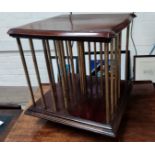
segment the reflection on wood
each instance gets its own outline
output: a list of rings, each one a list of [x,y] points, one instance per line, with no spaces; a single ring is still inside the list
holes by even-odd
[[[54,45],[57,71],[57,75],[58,79],[55,79],[55,73],[51,59],[52,59],[50,48],[49,40],[43,39],[42,40],[44,54],[48,77],[49,77],[49,88],[48,93],[43,92],[41,80],[36,58],[35,51],[33,44],[32,39],[29,39],[30,45],[31,50],[39,86],[41,94],[41,98],[33,103],[37,103],[37,107],[32,106],[31,110],[34,112],[45,112],[52,116],[52,112],[56,113],[69,115],[69,117],[77,117],[97,122],[106,124],[110,124],[115,118],[115,113],[117,110],[118,105],[122,102],[119,96],[119,91],[123,91],[124,86],[120,88],[120,64],[121,60],[120,56],[121,42],[121,37],[120,35],[115,38],[109,43],[99,42],[86,42],[86,44],[82,41],[76,41],[77,46],[78,64],[74,63],[74,59],[75,55],[72,45],[71,41],[67,40],[53,40]],[[88,49],[88,64],[86,64],[86,49]],[[97,57],[97,45],[99,45],[99,57]],[[89,69],[89,75],[86,74],[86,67],[90,68]],[[79,72],[75,73],[75,68],[78,68]],[[93,69],[95,74],[92,74],[92,69]],[[40,108],[45,104],[45,108]],[[98,112],[98,116],[96,116],[95,112]],[[94,68],[91,67],[93,62]],[[90,109],[88,113],[86,109]],[[94,53],[91,51],[94,50]],[[93,48],[90,47],[93,46]]]
[[[96,85],[94,84],[96,79],[94,77],[93,80],[93,85],[92,87],[93,91],[93,95],[91,96],[84,96],[84,95],[80,93],[80,86],[77,85],[79,85],[77,81],[76,84],[77,92],[76,96],[76,100],[75,101],[74,95],[70,96],[68,100],[68,104],[67,108],[65,107],[64,106],[63,93],[61,90],[61,85],[60,83],[56,84],[56,86],[55,95],[58,100],[57,101],[57,112],[56,110],[55,114],[61,114],[61,116],[66,116],[63,114],[67,114],[69,118],[70,117],[76,117],[80,119],[83,119],[97,122],[102,124],[107,122],[107,119],[105,114],[107,109],[106,108],[107,105],[104,94],[102,97],[97,97],[95,96],[96,92]],[[51,94],[50,85],[48,84],[44,85],[43,86],[43,87],[45,94],[46,101],[50,110],[52,107],[49,101],[52,99]],[[36,97],[37,95],[36,107],[32,106],[31,105],[31,109],[34,113],[35,111],[37,112],[41,111],[42,108],[41,97],[39,93],[39,91],[37,91],[35,95]],[[122,90],[121,93],[125,92],[124,91],[124,86],[125,82],[122,82],[121,85]],[[88,84],[90,83],[89,80],[91,79],[87,78],[88,82]],[[79,79],[78,75],[75,79]],[[105,88],[105,84],[103,84],[103,88]],[[43,113],[47,113],[45,109]],[[92,86],[88,85],[89,88]]]
[[[125,81],[120,81],[121,67],[121,32],[124,28],[128,27],[127,32],[127,41],[126,50],[128,53],[129,30],[128,26],[135,15],[131,14],[125,14],[113,15],[107,14],[105,15],[76,15],[68,21],[68,16],[56,17],[52,19],[34,23],[20,28],[12,29],[9,32],[10,35],[17,38],[17,40],[27,80],[30,90],[33,106],[26,111],[30,114],[46,119],[60,123],[103,134],[113,137],[115,137],[123,114],[126,103],[124,98],[127,96],[127,87],[124,87]],[[41,94],[39,100],[35,101],[32,89],[28,70],[19,36],[20,38],[30,39],[30,45],[36,73]],[[49,90],[46,94],[42,89],[41,75],[40,75],[35,53],[32,40],[36,39],[42,41],[44,57],[46,66],[48,79],[47,84]],[[78,23],[78,27],[73,24],[72,29],[68,29],[68,22]],[[52,41],[54,45],[54,53],[51,55],[50,41]],[[53,55],[54,55],[57,61],[53,60]],[[75,63],[74,58],[76,57],[77,62]],[[73,47],[73,41],[76,46]],[[96,56],[98,52],[100,56]],[[99,52],[96,51],[99,47]],[[63,21],[65,24],[61,25]]]

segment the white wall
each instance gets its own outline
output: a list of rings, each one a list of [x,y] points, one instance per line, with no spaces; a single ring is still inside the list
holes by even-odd
[[[19,26],[32,22],[43,19],[52,17],[53,16],[59,15],[65,13],[63,12],[52,13],[54,12],[48,13],[31,13],[33,12],[27,13],[14,13],[16,12],[10,13],[4,13],[0,12],[0,44],[0,51],[11,50],[17,50],[17,48],[15,40],[7,35],[7,31],[11,28]]]
[[[8,29],[35,21],[42,19],[51,17],[57,15],[62,14],[64,13],[0,13],[0,22],[1,20],[0,27],[0,86],[7,86],[26,85],[26,82],[21,63],[19,55],[17,52],[2,52],[4,51],[8,51],[17,50],[16,41],[12,38],[7,35],[7,33]],[[138,54],[148,54],[152,47],[155,42],[155,13],[135,13],[137,14],[137,18],[135,19],[133,31],[133,36],[138,50]],[[34,85],[37,84],[33,81],[35,81],[34,71],[31,64],[29,53],[27,53],[26,56],[31,67],[30,66],[32,80]],[[133,56],[135,51],[134,51],[131,41],[130,44],[130,49],[132,53]],[[42,54],[38,52],[38,59],[42,59]],[[45,69],[44,65],[43,64],[41,72],[44,73]],[[45,82],[47,79],[46,77],[42,77]],[[123,41],[123,47],[125,47],[125,43]],[[125,38],[125,35],[123,35],[123,38]]]
[[[7,31],[11,28],[23,25],[32,22],[43,19],[48,18],[62,14],[64,14],[64,12],[54,12],[49,13],[0,13],[0,22],[1,20],[0,27],[0,86],[25,86],[27,85],[23,69],[19,55],[17,46],[16,41],[14,38],[10,37],[7,33]],[[26,57],[30,71],[32,83],[34,85],[36,85],[36,78],[34,73],[34,69],[32,64],[31,57],[29,53],[26,53]],[[40,64],[41,68],[40,73],[41,71],[42,75],[47,75],[43,73],[47,72],[46,71],[42,53],[39,52],[38,55],[37,53],[39,62],[43,62]],[[46,76],[42,76],[42,82],[47,81],[47,77]],[[23,44],[26,45],[26,41],[23,41]],[[40,45],[36,41],[35,45]],[[28,50],[28,46],[26,46],[27,51]]]
[[[138,52],[139,55],[146,54],[148,54],[151,50],[153,46],[155,43],[155,12],[151,12],[153,13],[135,13],[137,14],[137,18],[135,19],[133,31],[133,35],[136,45]],[[130,46],[131,49],[134,47]],[[154,53],[155,55],[155,52]]]

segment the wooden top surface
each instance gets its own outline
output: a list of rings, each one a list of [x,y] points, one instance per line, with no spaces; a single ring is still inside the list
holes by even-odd
[[[108,39],[114,37],[116,33],[120,32],[121,31],[126,27],[127,27],[132,20],[135,16],[134,14],[129,14],[125,13],[127,14],[83,14],[63,15],[59,16],[32,23],[19,27],[11,29],[8,32],[9,35],[16,37],[18,36],[23,37],[51,37],[49,38],[70,37],[91,37],[106,38]]]

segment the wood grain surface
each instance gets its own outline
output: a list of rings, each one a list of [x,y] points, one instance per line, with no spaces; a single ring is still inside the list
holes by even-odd
[[[77,37],[75,38],[82,37],[92,38],[94,37],[109,38],[114,37],[115,34],[118,33],[127,26],[132,20],[135,16],[136,15],[127,13],[125,14],[75,14],[71,16],[69,15],[63,15],[47,19],[41,21],[35,22],[19,27],[10,29],[8,33],[10,36],[14,36],[14,37],[18,36],[23,37],[58,37]]]
[[[147,84],[142,83],[142,85],[138,84],[138,85],[133,87],[132,94],[129,100],[126,112],[123,118],[119,131],[118,137],[114,139],[103,136],[89,132],[69,127],[44,120],[23,114],[22,114],[13,128],[5,140],[6,141],[28,141],[32,142],[37,141],[41,142],[45,141],[54,142],[90,142],[121,141],[123,142],[128,141],[155,141],[155,90],[152,89],[152,84],[146,83]],[[144,95],[144,90],[151,92]],[[142,90],[141,92],[140,94],[140,90]],[[137,93],[138,90],[138,95]]]

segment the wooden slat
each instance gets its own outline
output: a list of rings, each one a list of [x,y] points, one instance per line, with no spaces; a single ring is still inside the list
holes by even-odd
[[[41,95],[42,102],[45,108],[47,108],[47,106],[44,94],[43,89],[41,83],[40,73],[39,70],[37,61],[34,47],[33,42],[33,40],[31,39],[29,39],[30,49],[31,49],[32,57],[34,65],[35,70],[38,83]]]
[[[118,64],[117,66],[118,60],[118,39],[119,38],[115,37],[115,110],[117,108],[118,96]]]
[[[52,83],[52,78],[50,68],[50,64],[48,63],[50,63],[48,58],[47,47],[47,41],[43,39],[42,41],[44,53],[45,61],[48,75],[50,86],[51,92],[51,96],[52,100],[51,103],[53,111],[56,111],[56,103],[55,99],[54,90]]]
[[[84,43],[79,41],[77,42],[78,48],[78,56],[79,64],[80,78],[81,79],[80,82],[81,90],[84,95],[86,92],[86,74],[85,67],[84,52]]]
[[[92,82],[92,78],[91,65],[91,42],[88,42],[87,47],[88,45],[88,57],[89,65],[89,69],[90,83],[90,95],[92,95],[92,84],[93,86]]]
[[[73,89],[73,93],[76,94],[76,83],[75,72],[74,67],[73,54],[72,45],[71,41],[67,41],[68,54],[70,59],[71,69],[72,73],[71,71],[72,85]],[[75,97],[76,97],[76,96],[75,95]]]
[[[103,96],[103,46],[101,42],[100,45],[100,95]]]
[[[46,40],[47,48],[48,60],[50,63],[49,62],[51,74],[52,82],[53,86],[55,84],[55,80],[54,76],[53,65],[51,58],[51,52],[49,42],[50,41]]]
[[[109,123],[110,119],[110,110],[108,109],[110,109],[109,94],[110,94],[109,91],[109,61],[108,63],[109,57],[108,59],[109,51],[109,46],[108,48],[109,44],[107,43],[105,43],[104,56],[105,54],[105,94],[106,108],[106,122]]]
[[[61,79],[60,68],[59,69],[60,65],[59,67],[58,56],[56,44],[56,41],[55,40],[53,41],[55,52],[56,61],[58,73],[58,80],[60,80],[61,81]],[[61,82],[59,83],[61,84]],[[59,82],[60,81],[58,81],[58,82]]]
[[[68,99],[67,90],[68,92],[67,88],[66,77],[66,73],[64,61],[64,55],[61,54],[64,52],[62,46],[63,46],[62,41],[55,41],[56,45],[57,55],[58,53],[58,58],[60,66],[59,65],[60,69],[60,74],[61,78],[62,88],[64,99],[65,108],[69,107],[67,106],[68,102]]]
[[[114,44],[113,39],[110,44],[110,61],[111,59],[110,63],[111,67],[110,65],[111,69],[110,72],[111,70],[110,79],[110,86],[112,87],[110,89],[111,93],[110,91],[111,105],[111,115],[113,118],[114,108],[114,53],[113,42]]]
[[[21,38],[16,38],[19,50],[22,62],[24,70],[26,77],[26,78],[28,85],[29,89],[31,98],[32,100],[33,105],[37,105],[35,103],[34,94],[33,96],[33,91],[30,78],[29,75],[29,74],[26,62],[25,58],[24,53],[20,39]]]
[[[98,83],[97,70],[97,53],[96,46],[96,42],[94,42],[94,58],[95,66],[95,70],[96,84],[96,94],[98,94]]]
[[[121,41],[122,37],[121,39],[122,36],[121,31],[118,36],[118,64],[117,62],[118,66],[118,96],[120,99],[120,87],[121,73]]]
[[[125,61],[126,59],[125,64],[125,78],[127,82],[129,79],[128,80],[129,76],[129,69],[128,71],[129,67],[129,60],[128,62],[129,54],[129,36],[130,28],[130,24],[127,28],[126,37],[126,56]]]
[[[71,83],[71,76],[70,63],[69,50],[67,43],[67,41],[65,41],[66,52],[68,67],[69,65],[69,69],[68,72],[69,70],[68,74],[67,72],[68,82]]]

